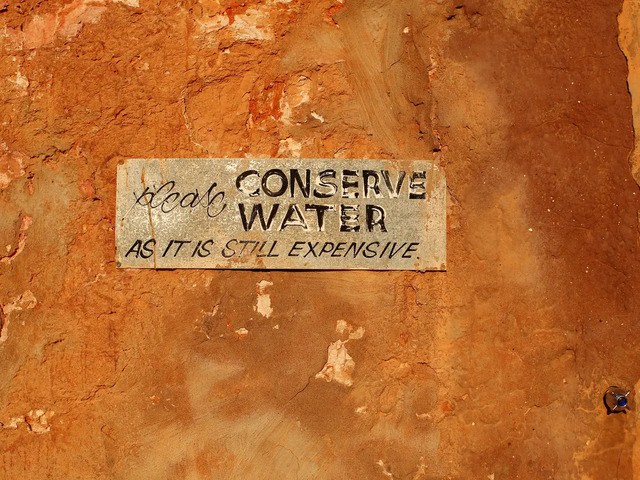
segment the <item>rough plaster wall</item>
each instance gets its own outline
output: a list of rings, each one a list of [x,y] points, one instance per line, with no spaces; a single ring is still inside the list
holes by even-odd
[[[640,128],[640,52],[638,48],[640,44],[640,3],[636,0],[625,0],[619,18],[619,44],[627,59],[628,69],[628,88],[632,98],[632,112],[634,129],[636,133],[633,150],[630,155],[630,163],[633,175],[637,183],[640,183],[640,137],[637,132]],[[637,438],[636,432],[632,460],[633,470],[637,476],[640,471],[640,442]],[[640,392],[640,382],[636,382],[635,388],[636,393]],[[636,412],[636,423],[638,416],[638,412]]]
[[[159,479],[500,479],[633,478],[632,453],[637,426],[634,415],[606,416],[600,400],[608,384],[634,385],[639,377],[637,211],[640,203],[628,160],[633,138],[625,59],[617,43],[620,0],[302,1],[298,0],[228,1],[0,1],[0,99],[0,478]],[[377,157],[429,158],[441,155],[449,186],[448,273],[173,271],[116,270],[113,263],[116,164],[129,157],[246,156]]]

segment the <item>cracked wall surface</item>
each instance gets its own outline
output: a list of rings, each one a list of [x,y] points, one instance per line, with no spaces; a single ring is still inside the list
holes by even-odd
[[[0,0],[0,360],[0,478],[157,479],[563,479],[634,478],[640,470],[636,413],[607,416],[601,398],[608,385],[634,386],[640,378],[638,313],[638,190],[629,160],[634,142],[625,50],[629,59],[629,90],[636,93],[637,0],[627,0],[618,25],[622,0],[437,0],[429,1],[337,0],[159,1],[135,0]],[[126,158],[209,157],[439,158],[448,182],[448,271],[444,273],[382,272],[169,271],[117,270],[114,263],[115,167]]]

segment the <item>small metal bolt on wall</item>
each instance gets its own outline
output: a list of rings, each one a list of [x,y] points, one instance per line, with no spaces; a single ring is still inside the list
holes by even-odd
[[[631,392],[616,386],[610,386],[605,393],[604,398],[603,396],[604,403],[607,409],[607,414],[624,412],[624,414],[629,407],[628,397]]]

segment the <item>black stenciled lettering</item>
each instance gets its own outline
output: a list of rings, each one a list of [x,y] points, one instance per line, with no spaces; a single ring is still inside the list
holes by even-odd
[[[373,232],[375,225],[379,226],[380,231],[386,233],[387,229],[385,223],[385,210],[381,206],[373,205],[366,205],[366,223],[368,232]]]
[[[378,172],[371,170],[363,170],[363,178],[364,198],[381,198],[382,194],[379,186],[380,178]],[[373,196],[369,194],[373,191]],[[373,182],[369,181],[373,178]]]
[[[247,195],[250,197],[255,197],[259,195],[259,181],[260,180],[256,180],[256,184],[254,190],[245,190],[247,184],[243,183],[247,178],[251,176],[255,176],[259,179],[259,174],[256,170],[247,170],[239,175],[236,179],[236,187],[238,191]]]
[[[350,188],[354,188],[358,189],[359,184],[357,180],[351,180],[350,177],[358,177],[358,172],[354,170],[343,170],[342,175],[342,198],[354,198],[354,199],[359,197],[359,191],[349,191]]]
[[[282,170],[278,169],[271,169],[266,172],[263,177],[261,183],[263,191],[270,197],[276,197],[280,196],[284,194],[288,187],[288,180],[286,176]],[[269,180],[273,177],[276,177],[280,179],[280,188],[274,191],[269,184]]]
[[[279,254],[275,254],[274,251],[276,249],[278,241],[276,240],[277,241],[273,241],[273,243],[271,247],[267,256],[270,257],[277,257],[281,256]]]
[[[202,241],[200,240],[195,247],[192,254],[191,253],[191,257],[195,257],[195,256],[199,249],[202,243]]]
[[[390,177],[390,172],[387,170],[382,170],[381,173],[390,198],[398,198],[399,195],[406,176],[406,171],[399,171],[397,180],[395,186],[393,184]]]
[[[247,231],[251,230],[256,218],[258,218],[261,226],[264,231],[270,230],[280,205],[281,204],[274,204],[271,206],[271,210],[267,219],[265,219],[262,204],[253,204],[249,220],[247,220],[245,205],[241,203],[238,206],[241,219],[244,230]]]
[[[415,171],[412,175],[410,182],[410,190],[409,199],[426,199],[426,171]],[[417,181],[417,179],[422,179],[422,181]]]
[[[174,240],[174,241],[177,245],[176,252],[175,250],[174,257],[176,257],[184,245],[187,245],[193,242],[190,240]]]
[[[295,197],[296,184],[297,185],[304,198],[309,198],[311,185],[310,174],[311,173],[309,169],[305,169],[305,177],[304,182],[298,169],[290,169],[290,186],[291,198]]]
[[[325,211],[335,211],[335,205],[306,204],[305,206],[305,211],[315,211],[317,218],[317,225],[318,231],[322,232],[325,231],[324,226]]]
[[[340,205],[340,219],[341,223],[340,228],[340,232],[360,232],[359,217],[359,205]]]
[[[250,253],[251,254],[253,254],[258,246],[259,244],[260,243],[256,241],[252,242],[254,243],[253,247]]]
[[[334,182],[324,180],[330,178],[336,179],[336,171],[332,169],[328,169],[320,172],[316,179],[317,189],[315,187],[313,193],[316,198],[329,198],[335,195],[338,191],[338,185]],[[330,191],[319,191],[318,188],[327,189]]]
[[[297,204],[291,204],[288,209],[285,215],[281,224],[280,231],[284,231],[288,227],[302,227],[305,231],[309,229],[305,219]]]
[[[265,241],[261,243],[259,247],[258,254],[257,253],[256,257],[266,257],[267,255],[261,253],[263,250],[267,242]]]
[[[380,254],[380,258],[383,258],[384,255],[387,250],[391,244],[391,242],[387,242],[384,248]]]

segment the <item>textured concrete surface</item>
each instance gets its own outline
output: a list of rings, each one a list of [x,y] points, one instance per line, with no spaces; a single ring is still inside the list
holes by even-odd
[[[630,414],[606,415],[601,396],[610,384],[633,388],[640,376],[638,321],[638,190],[629,160],[634,141],[626,61],[617,39],[621,0],[302,1],[298,0],[149,2],[145,0],[0,0],[0,248],[0,478],[155,479],[633,479],[640,469],[634,397]],[[114,261],[116,168],[125,158],[224,157],[430,158],[439,154],[448,179],[448,269],[447,273],[377,272],[167,271],[117,270]],[[621,18],[621,43],[634,65],[636,37],[635,0],[627,0],[627,15]]]

